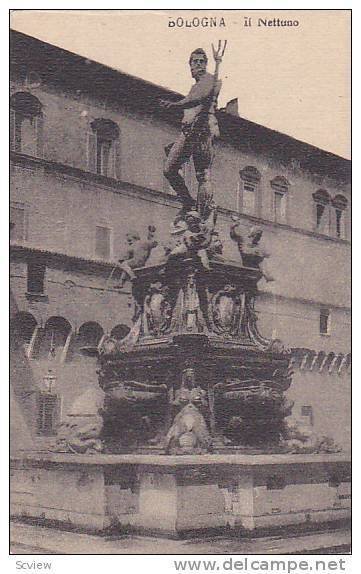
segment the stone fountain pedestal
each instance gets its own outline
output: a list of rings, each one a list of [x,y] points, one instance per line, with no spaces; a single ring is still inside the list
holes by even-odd
[[[11,514],[14,518],[62,528],[98,533],[117,532],[135,532],[152,535],[157,534],[176,537],[237,530],[243,536],[259,532],[273,532],[283,527],[295,527],[308,530],[329,524],[346,522],[350,516],[350,459],[344,454],[280,455],[246,455],[214,454],[176,456],[131,454],[125,455],[81,455],[61,453],[47,454],[29,453],[12,459]]]

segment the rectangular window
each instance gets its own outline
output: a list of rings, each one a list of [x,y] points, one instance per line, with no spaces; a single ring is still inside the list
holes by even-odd
[[[248,182],[243,182],[242,210],[243,213],[251,215],[255,215],[256,209],[256,187],[254,183]]]
[[[308,405],[305,405],[301,407],[301,416],[306,420],[308,424],[312,426],[313,424],[313,411],[312,406]]]
[[[110,240],[111,234],[110,229],[102,226],[97,226],[96,229],[95,250],[95,254],[98,258],[109,260],[110,258]]]
[[[286,220],[286,194],[276,191],[274,193],[274,218],[275,222],[284,223]]]
[[[40,261],[34,260],[28,262],[27,267],[27,292],[34,294],[44,294],[44,284],[46,265]]]
[[[10,207],[10,239],[16,241],[21,241],[26,239],[26,228],[25,209],[25,205],[18,203],[20,204],[12,204]]]
[[[330,309],[326,308],[321,308],[320,311],[320,334],[323,335],[329,335],[330,333]]]
[[[47,436],[52,436],[56,435],[56,428],[59,421],[59,416],[60,398],[58,395],[46,392],[40,392],[38,395],[38,410],[37,431],[38,435]]]

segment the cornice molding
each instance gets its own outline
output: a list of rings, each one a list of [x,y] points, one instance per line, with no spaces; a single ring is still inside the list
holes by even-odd
[[[35,157],[11,151],[10,157],[12,165],[18,165],[30,169],[34,168],[43,169],[45,173],[52,173],[58,176],[62,175],[73,179],[82,183],[90,183],[108,190],[125,195],[139,198],[143,200],[158,203],[178,210],[180,207],[180,203],[176,196],[160,191],[151,188],[147,188],[124,180],[118,180],[110,178],[78,168],[58,162]],[[277,229],[282,229],[319,239],[327,242],[331,241],[339,244],[350,245],[350,241],[322,234],[309,230],[292,226],[288,224],[274,222],[270,220],[240,213],[231,209],[220,207],[218,212],[230,220],[233,214],[237,216],[242,220],[248,221],[252,224],[256,224]]]

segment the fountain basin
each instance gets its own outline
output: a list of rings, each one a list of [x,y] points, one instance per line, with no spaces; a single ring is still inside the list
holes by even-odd
[[[303,526],[306,530],[329,523],[347,521],[350,516],[350,457],[346,454],[268,454],[264,455],[222,454],[186,455],[182,456],[129,454],[121,455],[100,454],[82,455],[63,453],[34,453],[15,455],[11,461],[11,515],[15,518],[90,532],[105,533],[111,529],[120,532],[138,532],[151,535],[157,533],[173,537],[218,531],[233,530],[244,534],[262,531],[272,532],[282,527]]]

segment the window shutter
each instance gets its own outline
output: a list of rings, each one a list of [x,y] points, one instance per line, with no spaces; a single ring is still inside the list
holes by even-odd
[[[321,308],[320,311],[320,334],[329,334],[330,330],[330,310],[327,308]]]
[[[97,169],[97,139],[96,134],[92,132],[88,132],[87,135],[87,170],[91,172],[96,173]]]
[[[44,133],[43,135],[44,127],[44,120],[43,115],[40,115],[36,117],[36,123],[35,130],[36,134],[37,152],[37,156],[42,159],[44,152]]]
[[[257,206],[256,187],[253,183],[249,183],[244,181],[243,183],[242,208],[243,213],[251,215],[255,215],[257,210]]]
[[[286,206],[287,196],[284,192],[275,191],[274,194],[274,217],[275,221],[281,223],[285,223],[286,221]]]
[[[59,420],[60,410],[60,398],[58,395],[50,393],[40,392],[37,397],[38,413],[38,421],[37,425],[38,434],[44,436],[52,436],[56,435],[56,431]]]
[[[11,150],[15,150],[15,110],[11,109],[10,110],[10,148]]]
[[[113,140],[112,145],[112,170],[111,175],[114,179],[121,180],[121,143],[119,139],[117,140]]]

